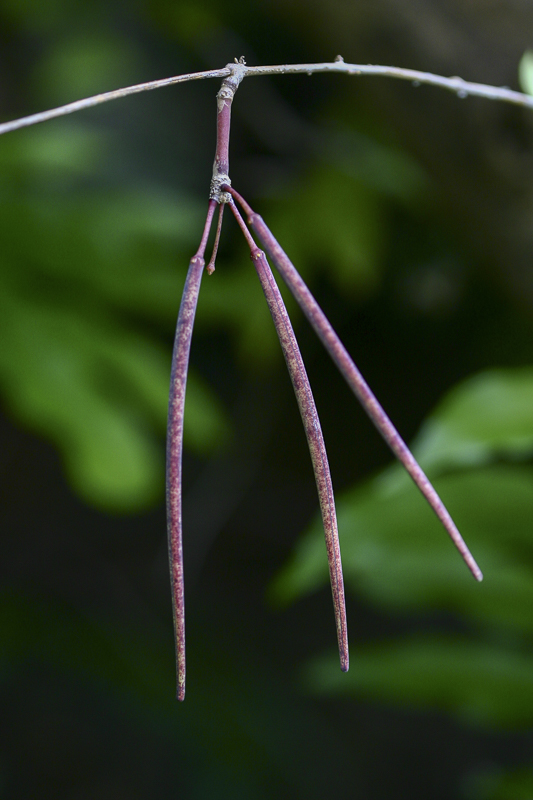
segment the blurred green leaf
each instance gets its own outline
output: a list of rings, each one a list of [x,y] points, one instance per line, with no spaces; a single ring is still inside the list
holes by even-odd
[[[485,372],[453,388],[424,425],[419,435],[417,450],[424,466],[430,466],[435,486],[485,574],[483,584],[475,584],[451,542],[415,486],[394,467],[342,496],[338,503],[338,518],[346,588],[396,616],[415,611],[426,614],[444,610],[468,623],[490,642],[448,639],[384,643],[358,653],[354,673],[343,686],[362,691],[370,688],[375,696],[451,710],[465,718],[492,725],[521,725],[531,720],[532,665],[519,648],[532,641],[533,627],[533,468],[525,465],[485,464],[499,457],[522,458],[533,449],[533,369],[526,368]],[[270,589],[274,602],[288,602],[327,583],[328,573],[322,525],[318,518]],[[316,685],[328,686],[324,670],[316,673]],[[420,679],[421,669],[428,676],[425,682]]]
[[[329,694],[351,694],[409,705],[424,709],[435,709],[452,713],[470,724],[494,727],[527,727],[533,722],[533,659],[530,655],[456,637],[437,637],[429,635],[404,638],[400,642],[390,641],[359,647],[348,674],[340,672],[333,656],[314,661],[306,671],[306,683],[316,691]]]
[[[408,203],[421,197],[429,186],[429,177],[411,155],[392,146],[382,144],[374,139],[348,127],[342,127],[331,133],[324,151],[324,158],[327,159],[345,174],[383,196],[404,203]]]
[[[526,50],[523,55],[519,63],[518,70],[518,77],[520,85],[523,91],[528,94],[533,95],[533,51],[529,50]]]
[[[95,126],[80,123],[68,118],[52,126],[38,126],[18,131],[15,136],[3,138],[0,150],[0,187],[7,188],[8,181],[30,175],[32,184],[42,178],[47,181],[66,177],[75,178],[92,174],[105,161],[111,146],[110,136]]]
[[[193,371],[189,371],[187,386],[184,423],[184,446],[200,454],[209,454],[214,450],[225,445],[231,434],[231,428],[227,417],[221,405],[207,384],[198,377]],[[168,388],[165,394],[165,404],[167,401]]]
[[[242,262],[239,266],[226,270],[224,263],[220,260],[215,273],[203,281],[198,307],[198,319],[199,325],[212,329],[224,328],[230,331],[239,357],[243,363],[254,370],[281,358],[281,352],[273,323],[254,268],[247,253],[243,251]]]
[[[370,598],[374,603],[394,611],[417,608],[444,608],[487,625],[509,626],[528,633],[533,631],[533,620],[530,610],[533,605],[533,538],[531,534],[531,518],[533,506],[533,469],[501,466],[441,478],[434,484],[459,526],[488,579],[479,585],[473,580],[448,537],[415,487],[408,484],[402,492],[384,495],[375,481],[341,498],[338,504],[339,527],[345,579],[349,588]],[[288,602],[327,583],[328,575],[322,529],[318,521],[300,542],[292,560],[279,575],[272,588],[272,594],[280,602]]]
[[[269,226],[297,268],[307,276],[312,269],[320,266],[321,271],[325,270],[343,291],[366,291],[376,285],[383,246],[383,218],[381,205],[377,192],[339,169],[325,164],[315,164],[312,171],[304,175],[292,190],[285,191],[283,197],[279,197],[268,213]]]
[[[105,34],[101,31],[93,32],[85,27],[81,30],[69,32],[66,36],[55,38],[52,44],[39,61],[35,77],[35,85],[47,103],[62,103],[134,83],[141,73],[140,52],[126,36],[122,36],[115,32]]]
[[[159,447],[144,418],[157,420],[157,427],[163,428],[165,416],[165,399],[168,388],[168,362],[161,348],[123,329],[102,317],[87,318],[73,311],[51,308],[27,301],[22,303],[3,293],[2,338],[5,346],[0,355],[0,383],[13,414],[40,433],[56,441],[63,454],[67,471],[76,488],[86,499],[102,507],[123,510],[143,507],[160,497],[163,471]]]
[[[517,369],[502,369],[483,372],[463,382],[450,391],[424,424],[413,444],[413,450],[425,468],[435,473],[449,468],[483,464],[498,457],[522,458],[533,452],[533,367],[525,367]]]
[[[468,776],[465,782],[465,796],[472,800],[530,800],[533,796],[533,770],[527,767],[508,771],[498,770],[490,767],[480,772]]]
[[[413,453],[424,469],[432,479],[450,470],[461,470],[490,463],[501,458],[522,460],[533,452],[533,369],[529,367],[487,370],[467,379],[451,389],[422,425],[411,446]],[[395,462],[377,478],[381,491],[393,493],[411,484],[411,480],[401,465]]]
[[[87,500],[101,507],[122,511],[142,508],[161,497],[163,486],[162,448],[157,440],[164,430],[167,410],[170,365],[168,355],[160,345],[99,315],[79,315],[74,311],[50,308],[26,301],[22,303],[4,293],[0,302],[4,312],[0,326],[5,347],[0,354],[0,383],[14,415],[21,419],[34,430],[57,442],[64,458],[68,474],[78,492]],[[222,410],[207,388],[192,374],[188,390],[188,411],[185,418],[185,440],[188,446],[203,454],[221,444],[228,437],[228,423]]]
[[[166,421],[171,354],[165,345],[139,325],[139,316],[170,333],[175,324],[190,249],[202,222],[196,205],[185,198],[151,187],[78,191],[76,181],[83,175],[80,160],[91,166],[110,152],[110,143],[89,128],[69,122],[55,131],[56,141],[44,127],[4,141],[0,150],[0,196],[4,201],[4,212],[0,219],[0,236],[3,246],[0,267],[0,328],[3,346],[0,355],[0,385],[6,403],[14,417],[56,444],[61,452],[68,477],[78,493],[90,503],[111,511],[136,511],[161,499],[163,491],[163,434]],[[228,438],[229,424],[220,405],[199,378],[191,374],[184,434],[186,446],[204,455]],[[48,181],[62,181],[65,192],[42,191]]]

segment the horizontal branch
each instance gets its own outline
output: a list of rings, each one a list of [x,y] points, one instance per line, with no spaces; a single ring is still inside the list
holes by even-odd
[[[506,87],[497,87],[466,81],[459,77],[448,78],[430,73],[415,70],[369,64],[365,65],[345,63],[339,55],[334,62],[325,63],[250,67],[239,62],[238,68],[244,71],[244,77],[269,75],[306,74],[310,75],[321,72],[343,73],[349,75],[381,76],[410,81],[414,85],[426,84],[439,87],[455,93],[459,97],[476,96],[509,103],[533,109],[533,96],[512,90]],[[29,126],[126,96],[193,80],[209,78],[224,78],[229,76],[237,65],[229,64],[220,69],[186,74],[135,85],[96,95],[49,110],[8,122],[0,124],[0,134]]]
[[[430,73],[414,70],[395,67],[372,65],[362,65],[345,63],[339,55],[333,63],[257,67],[246,67],[245,77],[255,75],[266,75],[306,73],[311,75],[317,72],[335,72],[351,75],[384,76],[409,81],[415,86],[422,84],[428,84],[448,90],[463,98],[470,96],[478,96],[489,99],[502,101],[519,105],[533,109],[533,96],[512,90],[507,87],[497,87],[466,81],[456,76],[448,78]]]
[[[193,80],[208,78],[224,78],[231,74],[231,70],[226,67],[221,69],[185,74],[143,83],[103,93],[69,103],[59,107],[0,124],[0,134],[46,121],[127,96]]]

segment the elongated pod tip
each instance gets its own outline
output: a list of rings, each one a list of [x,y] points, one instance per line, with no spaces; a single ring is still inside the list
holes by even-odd
[[[482,573],[436,491],[376,398],[313,296],[292,263],[283,250],[260,216],[255,214],[243,198],[232,187],[227,189],[245,210],[250,224],[268,254],[329,353],[332,359],[380,433],[393,452],[405,468],[425,498],[448,533],[475,579],[479,582],[483,579]]]

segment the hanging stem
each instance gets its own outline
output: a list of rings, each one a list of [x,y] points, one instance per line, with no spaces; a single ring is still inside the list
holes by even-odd
[[[243,59],[237,63],[227,65],[232,68],[230,75],[222,81],[221,88],[217,94],[217,143],[210,192],[210,198],[215,200],[219,203],[227,202],[228,198],[222,190],[222,185],[231,186],[229,175],[229,147],[231,116],[231,106],[236,91],[246,72],[246,67]]]
[[[233,201],[229,205],[249,245],[250,253],[264,292],[266,300],[276,328],[298,404],[308,443],[319,499],[324,528],[333,600],[341,669],[345,673],[349,667],[349,657],[346,612],[341,557],[333,489],[325,445],[318,415],[311,388],[298,344],[284,303],[273,275],[263,251],[257,247]]]
[[[356,366],[313,296],[286,254],[272,234],[263,220],[235,190],[228,186],[227,190],[240,204],[248,216],[248,223],[255,232],[292,293],[350,387],[357,397],[368,415],[390,448],[403,465],[445,528],[474,577],[480,582],[483,576],[481,571],[436,491],[395,428]]]

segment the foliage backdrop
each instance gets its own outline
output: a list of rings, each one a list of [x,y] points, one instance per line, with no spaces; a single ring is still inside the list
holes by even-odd
[[[487,577],[477,587],[418,496],[397,467],[288,298],[319,408],[337,491],[348,595],[352,666],[347,676],[335,664],[333,618],[311,469],[294,399],[260,288],[232,220],[226,220],[216,273],[202,285],[186,412],[185,507],[189,692],[184,706],[176,705],[163,498],[164,433],[171,344],[185,270],[200,235],[215,143],[215,83],[194,83],[140,95],[0,139],[0,448],[2,551],[0,610],[2,716],[1,797],[231,798],[304,797],[517,799],[533,795],[533,617],[533,371],[532,117],[526,111],[378,78],[296,76],[244,81],[233,104],[232,182],[263,215],[310,285],[384,406],[432,476]],[[342,2],[144,3],[4,0],[0,8],[0,106],[4,120],[123,85],[222,65],[243,53],[250,64],[330,60],[339,52],[347,61],[392,64],[518,88],[518,62],[530,44],[533,12],[520,3],[397,2]]]

